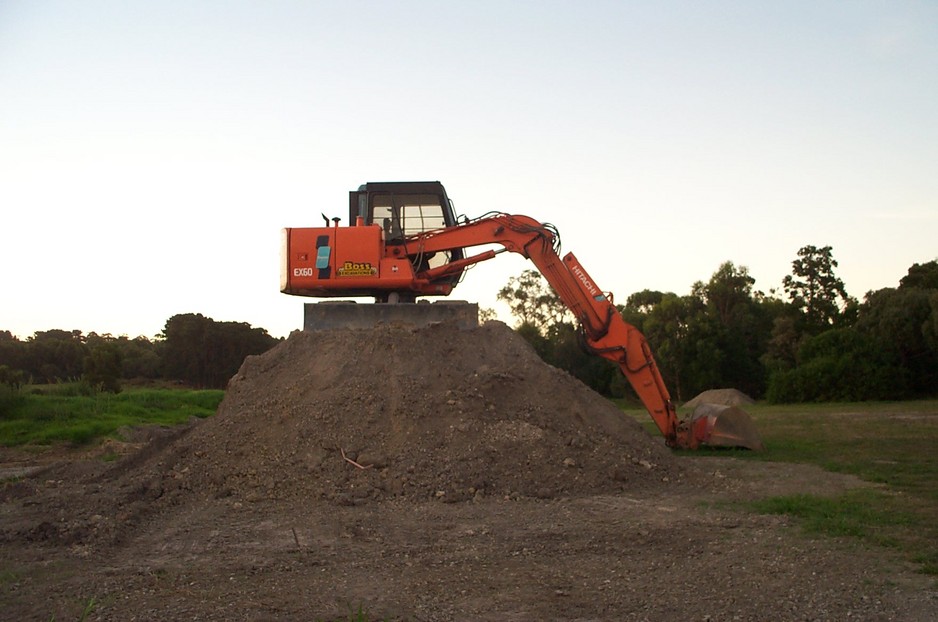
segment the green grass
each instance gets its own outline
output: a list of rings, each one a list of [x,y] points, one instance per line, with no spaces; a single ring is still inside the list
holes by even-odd
[[[748,508],[757,512],[792,515],[805,532],[815,535],[855,538],[874,545],[894,548],[919,565],[921,572],[938,576],[938,399],[921,401],[783,405],[757,404],[743,408],[753,416],[766,447],[765,451],[727,450],[701,450],[694,455],[732,457],[737,459],[815,464],[829,471],[850,474],[881,486],[874,489],[856,489],[835,498],[801,495],[768,498],[749,504]],[[655,435],[660,434],[647,413],[627,405],[625,411]]]
[[[0,572],[0,591],[6,588],[7,584],[14,583],[20,580],[21,577],[18,571],[6,569],[2,569]]]
[[[765,514],[784,514],[796,517],[800,520],[802,529],[808,534],[841,537],[850,536],[868,540],[882,546],[898,547],[901,543],[894,536],[893,529],[917,526],[918,521],[914,513],[897,507],[890,500],[890,496],[879,491],[867,489],[856,489],[834,498],[828,498],[802,494],[767,498],[749,503],[748,507]]]
[[[144,389],[127,389],[117,395],[101,393],[89,396],[70,391],[67,387],[47,392],[23,391],[13,399],[6,400],[0,413],[0,445],[15,446],[30,444],[43,445],[64,442],[80,445],[88,443],[100,437],[111,436],[122,426],[151,425],[174,425],[186,422],[192,417],[203,418],[214,414],[224,394],[222,390]]]
[[[92,613],[94,609],[97,605],[96,599],[93,597],[87,601],[78,618],[78,622],[82,622],[88,619],[88,616]],[[50,622],[56,622],[56,618],[54,614],[50,617]]]

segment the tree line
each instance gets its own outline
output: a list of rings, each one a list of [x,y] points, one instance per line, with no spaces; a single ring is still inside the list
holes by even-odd
[[[647,337],[672,396],[680,403],[709,388],[736,388],[758,399],[780,402],[890,400],[938,395],[938,260],[911,266],[896,287],[867,292],[862,302],[849,295],[834,270],[838,266],[830,247],[804,246],[792,263],[792,273],[783,279],[780,291],[760,292],[746,267],[726,261],[705,281],[695,282],[687,295],[648,290],[633,293],[617,310]],[[120,391],[124,381],[135,379],[172,381],[199,388],[224,388],[248,355],[263,353],[279,341],[264,330],[242,322],[219,322],[194,312],[169,317],[161,333],[152,339],[60,330],[39,331],[24,341],[0,329],[0,384],[16,389],[26,384],[80,381],[88,390]],[[536,270],[528,270],[508,281],[498,294],[518,320],[518,331],[546,362],[566,370],[604,395],[624,395],[629,388],[616,367],[584,350],[574,319]]]
[[[830,247],[804,246],[792,263],[792,273],[783,279],[780,290],[758,291],[748,269],[727,260],[705,281],[695,282],[687,295],[649,290],[633,293],[618,309],[624,319],[646,335],[673,398],[680,403],[710,388],[736,388],[758,399],[780,402],[888,400],[938,396],[938,261],[912,265],[896,287],[867,292],[862,302],[849,295],[834,270],[838,265]],[[529,270],[510,280],[497,296],[507,304],[518,321],[517,329],[547,362],[564,369],[605,395],[621,395],[628,390],[617,368],[581,349],[573,318],[536,270]]]
[[[23,341],[6,330],[0,330],[0,382],[16,390],[25,384],[42,383],[79,382],[90,391],[120,391],[124,381],[135,379],[172,381],[199,388],[224,388],[228,380],[236,373],[246,356],[265,352],[279,341],[262,328],[253,327],[246,323],[217,321],[197,313],[173,315],[156,338],[100,335],[93,332],[85,335],[79,330],[54,330],[39,331]]]

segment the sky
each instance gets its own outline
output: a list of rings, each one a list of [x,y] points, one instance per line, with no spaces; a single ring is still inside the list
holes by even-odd
[[[779,289],[801,247],[830,245],[848,293],[861,299],[867,291],[896,286],[911,265],[938,259],[938,3],[930,1],[526,1],[206,1],[0,0],[0,328],[23,338],[50,328],[152,338],[177,313],[200,313],[219,321],[247,322],[280,337],[302,327],[304,299],[279,293],[280,229],[321,225],[321,215],[347,217],[348,192],[369,181],[440,180],[460,213],[472,217],[494,210],[526,215],[559,228],[563,245],[619,303],[644,288],[686,295],[727,261],[747,267],[759,290]],[[512,321],[495,294],[510,278],[533,266],[519,256],[504,254],[469,271],[450,298],[473,301]]]

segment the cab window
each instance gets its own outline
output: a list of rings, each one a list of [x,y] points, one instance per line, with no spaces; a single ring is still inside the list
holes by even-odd
[[[372,222],[380,225],[384,228],[387,240],[393,240],[419,233],[445,227],[444,215],[439,196],[434,194],[410,194],[406,195],[388,194],[378,194],[373,196],[372,215]]]

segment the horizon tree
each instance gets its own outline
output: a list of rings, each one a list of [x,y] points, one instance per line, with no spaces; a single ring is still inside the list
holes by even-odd
[[[835,275],[834,270],[839,264],[833,257],[831,245],[820,247],[807,245],[798,250],[798,257],[792,261],[792,274],[784,277],[782,283],[784,290],[795,307],[802,310],[806,333],[813,334],[826,330],[838,324],[847,317],[846,311],[858,304],[846,291],[843,281]]]

